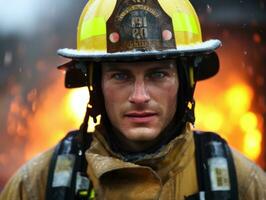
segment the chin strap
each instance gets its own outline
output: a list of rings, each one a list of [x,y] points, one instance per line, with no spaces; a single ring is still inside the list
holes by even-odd
[[[88,80],[87,85],[88,83],[88,88],[90,95],[90,99],[87,105],[85,116],[79,130],[80,130],[82,147],[83,152],[85,152],[85,147],[86,142],[84,142],[87,134],[88,124],[89,118],[91,115],[95,124],[96,122],[96,118],[97,114],[95,113],[95,109],[93,109],[93,105],[95,105],[95,99],[96,97],[93,86],[93,71],[94,67],[92,62],[88,67],[88,73],[85,74],[89,76],[87,80]]]
[[[182,123],[191,122],[193,125],[195,121],[195,116],[194,112],[195,106],[195,102],[193,96],[194,96],[194,92],[196,85],[196,81],[194,75],[194,60],[187,57],[182,57],[177,61],[178,69],[178,76],[180,84],[178,97],[177,102],[178,100],[177,110],[180,114],[178,120],[182,121]]]
[[[193,99],[192,101],[188,101],[187,104],[187,108],[185,110],[185,118],[186,122],[191,122],[193,125],[195,121],[195,113],[194,115],[195,109],[195,102]]]

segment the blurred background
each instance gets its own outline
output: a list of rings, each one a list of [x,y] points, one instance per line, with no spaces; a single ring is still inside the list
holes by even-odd
[[[56,69],[57,65],[61,64],[67,60],[60,58],[56,55],[56,50],[63,47],[76,48],[76,28],[80,14],[87,1],[78,0],[47,0],[43,1],[37,0],[12,0],[8,1],[0,0],[0,191],[13,173],[25,162],[45,150],[53,146],[70,130],[78,128],[82,120],[89,95],[86,88],[68,90],[64,88],[64,74]],[[236,1],[228,0],[221,1],[211,0],[191,1],[200,17],[204,39],[217,38],[223,41],[223,46],[218,50],[221,66],[220,73],[215,77],[203,82],[198,82],[196,94],[196,128],[206,130],[218,132],[229,141],[229,144],[257,163],[265,170],[266,166],[266,129],[265,125],[266,115],[265,93],[266,89],[266,64],[265,60],[266,54],[266,0],[240,0]]]

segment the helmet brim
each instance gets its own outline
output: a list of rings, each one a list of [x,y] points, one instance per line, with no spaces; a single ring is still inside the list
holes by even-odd
[[[68,49],[66,48],[57,50],[58,55],[68,58],[76,60],[84,59],[84,60],[97,62],[112,61],[127,61],[150,60],[158,60],[177,57],[179,56],[207,54],[212,52],[216,49],[221,46],[221,40],[209,40],[202,43],[188,46],[179,46],[175,49],[172,49],[160,51],[151,50],[153,51],[138,51],[118,52],[114,53],[98,52],[91,52],[73,49]]]
[[[218,40],[210,40],[200,45],[195,45],[194,48],[181,48],[173,50],[162,51],[142,52],[129,52],[97,54],[93,54],[85,52],[75,50],[71,49],[62,49],[58,50],[58,54],[67,58],[71,58],[71,61],[68,62],[59,66],[58,65],[58,69],[66,71],[65,85],[67,88],[71,88],[82,87],[87,85],[86,77],[84,77],[84,73],[78,65],[84,61],[85,63],[90,62],[104,62],[108,61],[112,62],[119,61],[119,62],[128,61],[157,60],[175,58],[179,56],[183,56],[189,58],[193,63],[195,80],[199,81],[207,79],[217,74],[219,70],[219,59],[215,51],[222,43]]]

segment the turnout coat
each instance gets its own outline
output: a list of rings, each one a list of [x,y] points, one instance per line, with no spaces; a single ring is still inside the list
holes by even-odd
[[[88,163],[87,173],[94,186],[95,194],[95,199],[104,200],[183,200],[188,196],[198,192],[195,156],[195,147],[193,133],[188,123],[183,133],[178,136],[154,154],[143,155],[133,162],[128,162],[124,160],[122,156],[113,152],[99,130],[96,130],[93,135],[93,140],[90,147],[86,152],[86,159]],[[19,169],[17,173],[11,178],[0,195],[0,200],[44,200],[48,173],[49,164],[54,149],[50,149],[34,158]],[[266,174],[257,166],[235,150],[232,150],[237,174],[239,198],[241,200],[261,200],[266,199]]]

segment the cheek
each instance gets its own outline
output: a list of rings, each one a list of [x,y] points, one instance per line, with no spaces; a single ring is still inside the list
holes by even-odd
[[[113,90],[112,87],[108,87],[108,83],[106,86],[106,84],[102,84],[102,88],[104,100],[105,105],[106,109],[106,110],[109,116],[110,111],[113,107],[113,105],[115,102],[115,96],[111,95],[113,94]]]
[[[167,98],[168,96],[166,104],[168,107],[169,110],[170,108],[170,111],[174,112],[176,111],[177,101],[177,90],[175,89],[171,90],[169,90],[167,95],[166,93]]]
[[[111,84],[102,84],[102,88],[104,100],[105,106],[107,113],[110,118],[114,116],[119,114],[120,110],[119,110],[121,106],[124,102],[124,99],[126,98],[123,97],[124,93],[117,88],[112,86],[109,85]],[[116,92],[119,91],[121,92]]]
[[[170,116],[168,117],[173,117],[176,111],[177,101],[178,86],[177,84],[175,85],[170,86],[165,89],[163,94],[161,95],[165,98],[161,99],[165,102],[162,103],[164,104],[166,113],[164,113]]]
[[[160,87],[152,86],[153,94],[161,99],[161,101],[165,102],[166,103],[175,102],[177,99],[177,95],[179,86],[177,81],[173,80],[172,81],[165,84]]]

